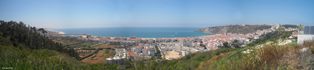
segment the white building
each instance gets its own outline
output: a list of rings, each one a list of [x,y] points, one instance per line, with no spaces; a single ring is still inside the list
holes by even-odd
[[[314,40],[314,27],[313,29],[314,26],[305,26],[304,31],[300,31],[301,33],[302,34],[298,35],[298,39],[297,43],[299,44],[303,44],[304,42],[305,41]],[[303,33],[304,33],[304,34],[303,35]]]
[[[305,41],[314,40],[314,35],[298,35],[298,38],[297,43],[299,44],[303,44],[304,42]]]

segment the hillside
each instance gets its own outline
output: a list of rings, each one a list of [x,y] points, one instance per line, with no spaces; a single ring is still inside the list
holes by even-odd
[[[43,29],[36,29],[38,28],[28,26],[21,22],[17,22],[11,21],[7,22],[3,21],[0,21],[0,67],[5,67],[16,69],[18,70],[23,69],[33,70],[34,69],[45,70],[51,68],[62,69],[66,69],[71,67],[78,63],[75,59],[77,55],[73,49],[69,48],[65,48],[62,45],[51,40],[45,36],[45,30]]]
[[[2,21],[0,19],[0,37],[3,37],[1,38],[6,40],[2,41],[4,43],[0,43],[1,44],[6,44],[11,45],[15,47],[21,48],[36,49],[46,49],[53,50],[61,52],[66,53],[69,55],[78,59],[78,55],[74,50],[73,48],[67,48],[61,44],[53,41],[46,36],[47,31],[42,28],[37,29],[36,27],[32,27],[24,24],[23,22],[19,22],[9,21],[8,22]]]
[[[269,25],[228,25],[226,26],[217,26],[211,27],[201,28],[200,31],[206,33],[214,34],[227,33],[235,33],[244,34],[256,32],[258,30],[268,29],[272,27]]]
[[[151,59],[147,60],[137,61],[124,60],[124,62],[117,64],[86,64],[81,62],[76,58],[77,54],[72,49],[68,47],[64,47],[63,44],[57,43],[45,36],[45,30],[39,29],[33,27],[27,26],[21,22],[17,23],[18,22],[9,21],[11,22],[0,21],[0,66],[3,69],[26,70],[122,70],[189,70],[272,70],[276,69],[291,70],[308,70],[314,67],[314,41],[307,42],[302,46],[296,44],[296,38],[289,38],[293,32],[287,31],[279,30],[263,35],[258,39],[251,42],[243,47],[226,47],[220,48],[216,50],[205,52],[200,52],[188,55],[180,59],[174,60]]]
[[[269,35],[265,35],[263,39],[260,39],[253,42],[248,45],[244,48],[239,48],[233,51],[232,51],[215,56],[209,60],[203,62],[199,65],[197,69],[202,70],[279,70],[309,70],[313,69],[314,65],[313,63],[314,61],[314,52],[313,54],[314,48],[314,41],[309,41],[307,42],[303,45],[297,45],[295,41],[297,40],[293,39],[289,39],[288,37],[289,37],[291,33],[287,32],[281,32],[277,33],[273,33]],[[290,41],[292,43],[287,43],[286,42]],[[281,44],[285,42],[287,44]]]

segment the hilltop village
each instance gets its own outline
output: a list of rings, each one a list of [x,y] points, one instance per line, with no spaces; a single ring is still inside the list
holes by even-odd
[[[291,38],[295,38],[298,33],[298,29],[294,27],[287,27],[279,25],[262,25],[264,26],[268,26],[254,31],[250,30],[249,32],[244,31],[241,33],[225,31],[226,32],[217,31],[214,33],[203,36],[193,37],[166,38],[148,38],[126,37],[99,37],[91,35],[86,34],[80,35],[68,35],[62,32],[54,32],[50,33],[51,36],[56,37],[68,37],[77,39],[81,41],[85,41],[92,42],[96,44],[105,44],[112,45],[109,47],[92,47],[88,48],[84,47],[76,47],[75,50],[79,53],[82,58],[96,57],[99,50],[105,49],[109,49],[113,50],[113,56],[107,57],[106,56],[105,60],[110,63],[114,63],[121,60],[142,60],[155,58],[168,60],[179,59],[182,57],[198,52],[204,52],[212,50],[216,50],[225,46],[228,45],[233,48],[240,48],[253,41],[260,38],[261,36],[266,34],[277,30],[281,28],[286,31],[295,31],[291,37]],[[249,26],[251,25],[238,25],[241,27]],[[209,30],[203,30],[204,31],[211,31]],[[233,28],[229,28],[229,30]]]

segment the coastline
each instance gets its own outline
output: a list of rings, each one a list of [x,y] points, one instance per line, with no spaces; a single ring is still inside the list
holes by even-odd
[[[197,31],[201,28],[183,27],[178,27],[174,28],[168,27],[164,27],[156,28],[158,27],[152,28],[134,28],[136,27],[130,28],[119,28],[121,27],[117,28],[86,28],[68,29],[59,29],[57,30],[65,33],[68,35],[85,35],[83,34],[96,36],[103,37],[118,37],[122,38],[127,37],[147,38],[171,38],[188,37],[195,37],[199,36],[208,35],[208,33],[204,33],[199,31]]]
[[[200,52],[204,52],[209,51],[216,50],[220,48],[225,44],[223,43],[232,43],[237,40],[240,44],[238,47],[241,47],[245,45],[255,39],[259,39],[259,37],[265,34],[267,34],[277,30],[279,26],[273,25],[271,28],[259,30],[255,31],[255,32],[243,34],[237,33],[228,33],[208,34],[200,36],[186,37],[156,38],[131,37],[107,37],[84,34],[80,35],[75,35],[59,34],[59,36],[64,37],[73,37],[78,39],[79,40],[96,42],[104,44],[112,44],[117,46],[115,49],[114,47],[111,49],[117,50],[115,56],[111,57],[113,58],[108,58],[107,62],[108,61],[124,59],[138,60],[145,59],[149,59],[156,56],[167,60],[180,59],[180,58],[193,53]],[[77,47],[78,50],[84,47]],[[157,51],[161,52],[158,54],[156,54],[156,50]],[[64,33],[62,32],[55,32],[58,33]],[[119,50],[123,50],[124,51],[119,51]],[[94,49],[98,49],[100,48],[96,48]]]

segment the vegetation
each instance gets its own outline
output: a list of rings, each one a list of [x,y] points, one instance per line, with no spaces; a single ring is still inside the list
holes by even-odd
[[[217,50],[206,52],[200,52],[192,54],[177,60],[162,60],[157,58],[155,59],[140,61],[133,61],[125,60],[125,62],[121,64],[85,64],[80,62],[74,58],[76,54],[73,49],[66,48],[61,44],[53,41],[46,37],[44,29],[37,29],[33,27],[27,26],[21,22],[17,23],[12,21],[8,22],[0,21],[0,67],[8,68],[12,67],[13,69],[20,70],[87,70],[115,70],[119,69],[138,70],[282,70],[286,70],[309,69],[312,62],[307,61],[307,59],[299,59],[307,57],[304,53],[300,53],[299,49],[308,48],[311,50],[311,54],[314,53],[314,41],[305,42],[303,46],[299,46],[293,43],[286,45],[276,45],[285,40],[290,36],[292,32],[282,31],[280,30],[263,35],[261,38],[253,41],[245,47],[241,48],[236,48],[242,44],[238,41],[234,41],[230,43],[226,43],[224,47]],[[104,51],[104,53],[112,53],[109,51]]]
[[[235,49],[219,49],[219,50],[207,52],[198,53],[192,54],[180,59],[176,60],[164,60],[156,59],[141,61],[130,61],[124,66],[126,67],[121,69],[138,70],[195,70],[200,63],[205,61],[208,60],[214,56],[216,56],[220,54],[221,53],[228,52],[233,50]]]
[[[68,36],[64,37],[56,36],[49,36],[49,38],[50,38],[54,41],[59,43],[69,48],[78,48],[79,47],[90,48],[94,47],[92,45],[98,44],[99,42],[90,41],[86,40],[81,40],[76,37],[72,37]]]
[[[276,31],[262,35],[262,36],[259,37],[261,38],[252,41],[252,42],[247,45],[250,46],[254,46],[260,44],[262,44],[268,41],[277,42],[277,40],[282,40],[287,38],[292,35],[292,32],[290,31],[282,31],[278,30]]]
[[[309,45],[305,46],[299,46],[294,44],[290,44],[282,46],[277,45],[273,44],[264,45],[263,47],[247,47],[243,49],[240,49],[226,53],[224,55],[218,56],[217,55],[217,59],[213,58],[205,62],[201,65],[200,65],[198,69],[203,70],[298,70],[302,69],[309,70],[309,68],[313,67],[313,53],[307,54],[298,50],[304,48],[308,48],[313,47],[314,43],[306,43]],[[252,50],[248,53],[243,53],[243,51],[247,51],[248,50]]]
[[[299,25],[291,25],[287,24],[285,25],[281,25],[282,27],[287,28],[299,28],[301,26]]]
[[[207,33],[215,34],[224,33],[235,33],[244,34],[256,32],[258,30],[268,29],[272,27],[269,25],[229,25],[227,26],[221,26],[209,27],[201,29],[200,31]]]
[[[221,49],[222,48],[242,48],[240,47],[244,45],[244,42],[242,42],[238,40],[235,40],[231,42],[229,43],[230,42],[225,42],[221,45],[217,47]]]
[[[303,69],[307,70],[312,67],[309,65],[313,65],[312,61],[307,61],[309,60],[313,60],[312,56],[309,56],[313,54],[313,53],[306,55],[304,53],[300,53],[300,51],[299,50],[305,47],[310,48],[311,48],[312,51],[314,49],[310,47],[313,47],[314,43],[313,44],[314,41],[308,42],[303,46],[299,46],[293,43],[281,46],[282,45],[278,45],[279,42],[283,40],[287,40],[287,39],[291,33],[292,32],[280,31],[275,31],[277,32],[267,34],[262,38],[252,42],[248,46],[244,48],[240,48],[236,50],[225,53],[222,55],[216,56],[209,60],[204,62],[200,65],[198,69],[203,70],[298,70]],[[308,57],[307,60],[303,58]]]
[[[79,58],[77,53],[75,52],[73,48],[65,48],[59,43],[57,43],[49,39],[46,35],[47,31],[41,28],[37,29],[37,28],[25,25],[23,22],[17,22],[11,21],[7,22],[3,21],[0,21],[0,33],[1,39],[5,39],[3,43],[4,44],[11,44],[15,47],[23,48],[36,49],[44,49],[55,50],[60,52],[69,53],[69,55],[74,57],[78,59]]]
[[[314,53],[314,41],[305,41],[303,47],[307,47],[313,51],[310,52]]]

